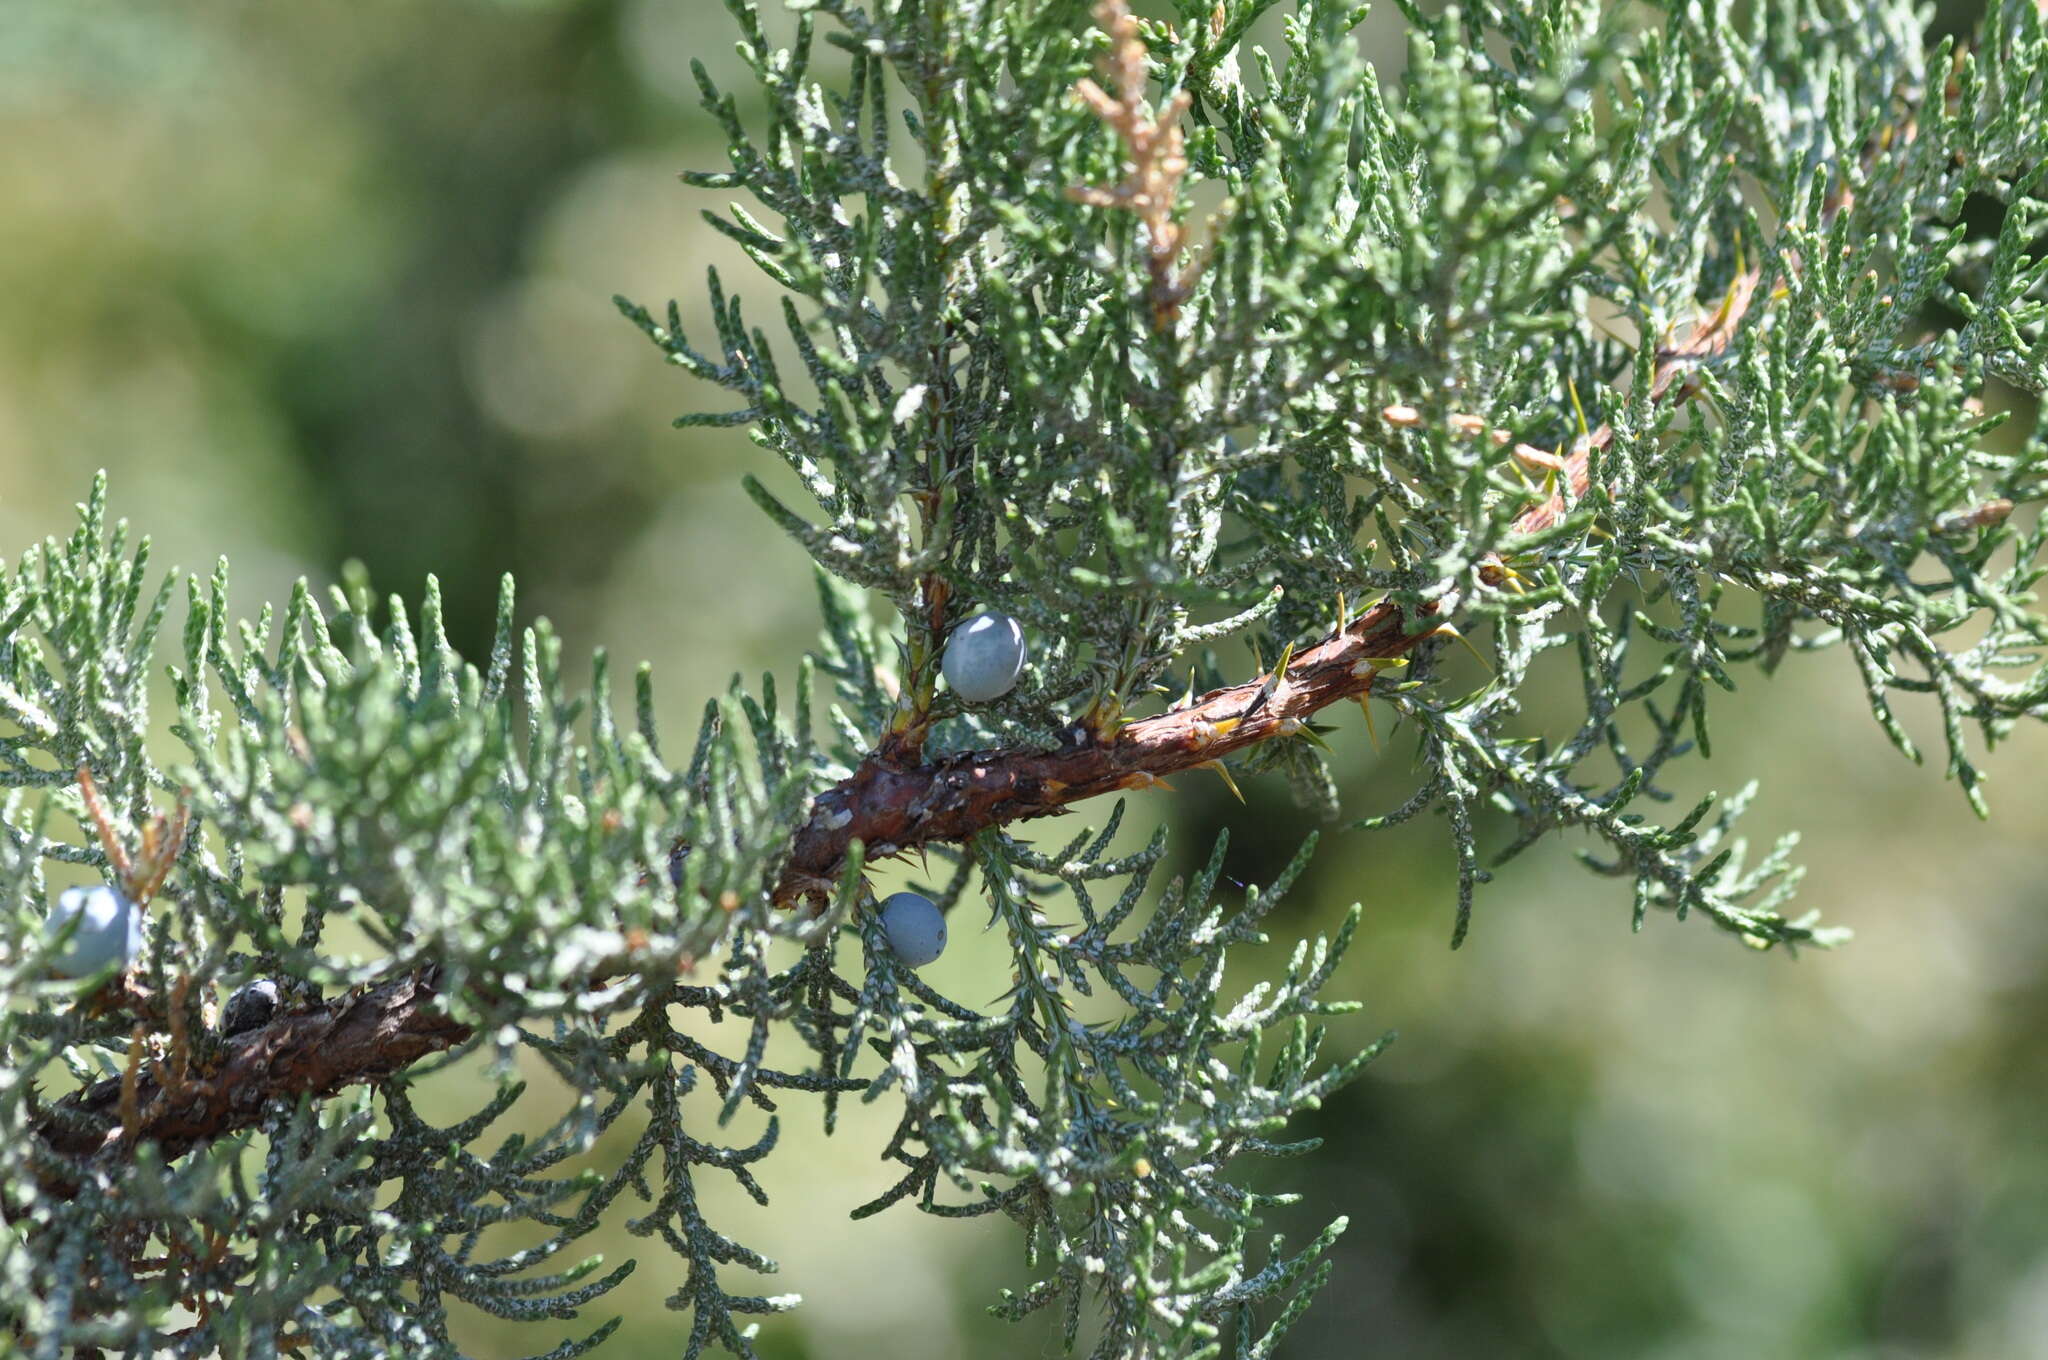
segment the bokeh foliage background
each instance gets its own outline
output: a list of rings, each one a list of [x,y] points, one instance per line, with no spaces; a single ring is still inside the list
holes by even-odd
[[[479,649],[500,572],[579,649],[653,660],[673,731],[736,671],[790,673],[816,622],[808,565],[739,491],[741,469],[775,477],[737,431],[669,430],[670,417],[717,401],[660,365],[608,298],[680,298],[701,334],[703,269],[746,270],[673,173],[720,159],[688,80],[690,56],[730,76],[730,29],[714,0],[249,2],[235,0],[0,0],[0,553],[66,528],[96,466],[112,472],[115,505],[187,569],[230,556],[242,610],[359,557],[382,587],[414,595],[428,570],[442,578],[457,645]],[[1348,1045],[1398,1026],[1401,1041],[1313,1122],[1325,1149],[1270,1176],[1307,1197],[1301,1227],[1350,1214],[1331,1286],[1287,1346],[1293,1356],[2048,1357],[2048,739],[2030,732],[1990,764],[1995,820],[1980,826],[1938,772],[1904,764],[1873,725],[1845,655],[1800,660],[1727,706],[1703,778],[1725,789],[1762,775],[1752,830],[1805,829],[1806,901],[1859,936],[1836,955],[1749,958],[1704,926],[1657,917],[1631,937],[1625,899],[1569,864],[1567,844],[1523,857],[1484,896],[1469,944],[1449,953],[1451,864],[1435,827],[1326,838],[1308,880],[1273,921],[1276,935],[1326,930],[1360,897],[1367,924],[1334,992],[1368,1003],[1341,1031]],[[808,1301],[767,1335],[769,1353],[787,1356],[1041,1354],[1048,1339],[982,1318],[1017,1249],[1003,1224],[924,1220],[905,1207],[854,1226],[843,1215],[888,1183],[875,1124],[854,1121],[829,1143],[798,1113],[766,1175],[769,1210],[731,1192],[718,1207]],[[1132,809],[1176,821],[1189,859],[1230,827],[1234,878],[1268,882],[1308,829],[1277,782],[1246,781],[1247,807],[1198,782]],[[630,1313],[605,1355],[671,1354],[677,1320],[657,1305],[674,1283],[645,1271],[592,1311]],[[1404,787],[1407,740],[1378,755],[1348,728],[1338,737],[1351,812],[1375,811]],[[961,929],[934,979],[961,998],[1002,991],[1002,952]],[[480,1320],[467,1332],[474,1354],[510,1356],[549,1342]],[[1384,80],[1399,79],[1399,16],[1375,13],[1364,30]]]

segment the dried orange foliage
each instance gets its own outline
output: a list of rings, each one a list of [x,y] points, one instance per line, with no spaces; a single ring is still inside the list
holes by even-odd
[[[1139,22],[1122,0],[1102,0],[1093,11],[1098,24],[1113,40],[1101,73],[1115,92],[1114,96],[1086,76],[1076,83],[1075,92],[1123,141],[1127,156],[1124,180],[1113,187],[1073,186],[1066,191],[1072,200],[1100,207],[1122,208],[1138,214],[1146,230],[1149,291],[1155,329],[1163,332],[1172,326],[1202,267],[1199,259],[1182,266],[1180,258],[1185,239],[1184,226],[1174,217],[1180,189],[1188,168],[1180,122],[1190,106],[1190,94],[1180,89],[1155,114],[1145,102],[1147,49],[1139,33]]]

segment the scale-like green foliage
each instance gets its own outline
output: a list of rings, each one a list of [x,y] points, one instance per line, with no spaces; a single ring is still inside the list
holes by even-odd
[[[599,1223],[621,1220],[680,1259],[681,1352],[752,1351],[748,1320],[794,1300],[745,1292],[774,1265],[704,1217],[699,1180],[728,1174],[758,1198],[789,1102],[888,1101],[901,1180],[855,1217],[907,1202],[940,1218],[1003,1212],[1022,1227],[1030,1275],[997,1311],[1061,1310],[1067,1342],[1116,1355],[1264,1355],[1311,1296],[1337,1225],[1299,1251],[1254,1241],[1266,1199],[1241,1185],[1240,1153],[1286,1154],[1284,1126],[1370,1057],[1320,1058],[1322,990],[1351,934],[1295,944],[1283,976],[1236,996],[1225,973],[1308,856],[1232,905],[1220,889],[1221,846],[1194,877],[1155,884],[1166,841],[1118,852],[1119,813],[1057,846],[1024,823],[929,847],[927,889],[950,911],[987,910],[1016,955],[1007,991],[951,998],[892,959],[853,844],[831,890],[778,904],[789,848],[822,794],[878,753],[909,771],[954,751],[1034,752],[1104,741],[1182,691],[1259,678],[1381,599],[1415,622],[1402,656],[1380,658],[1370,702],[1420,744],[1413,796],[1362,827],[1442,813],[1460,866],[1459,938],[1487,868],[1558,829],[1591,834],[1590,865],[1634,882],[1634,911],[1698,912],[1761,948],[1834,938],[1783,911],[1797,877],[1786,842],[1753,858],[1731,828],[1748,794],[1663,816],[1665,770],[1707,748],[1712,695],[1798,651],[1846,646],[1886,733],[1912,755],[1893,696],[1931,694],[1954,778],[1982,806],[1970,742],[2048,713],[2037,583],[2048,429],[1996,430],[2048,388],[2048,35],[2034,3],[1994,3],[1971,43],[1928,48],[1910,6],[1822,1],[1618,8],[1558,2],[1409,15],[1408,64],[1390,89],[1357,56],[1353,4],[1224,0],[1145,19],[1059,0],[812,0],[772,16],[732,0],[755,92],[702,91],[728,139],[730,169],[685,178],[752,198],[710,217],[766,275],[750,314],[713,274],[711,339],[621,303],[673,363],[733,395],[726,414],[793,470],[812,507],[749,491],[817,562],[826,636],[781,706],[772,679],[711,704],[686,762],[663,752],[643,671],[633,729],[618,727],[605,661],[572,699],[549,631],[516,628],[508,582],[493,653],[479,669],[448,648],[433,586],[415,615],[359,583],[235,624],[223,568],[188,587],[168,756],[145,702],[172,597],[94,490],[73,537],[32,550],[0,580],[0,1044],[0,1321],[25,1355],[448,1354],[451,1305],[537,1321],[575,1318],[633,1268],[574,1257]],[[525,1091],[511,1080],[471,1118],[439,1127],[413,1101],[448,1056],[368,1067],[314,1090],[254,1081],[239,1112],[186,1141],[134,1139],[305,1015],[426,987],[457,1055],[532,1053],[577,1094],[541,1136],[480,1143]],[[82,984],[48,977],[46,865],[115,874],[76,778],[86,766],[132,854],[152,818],[185,806],[193,823],[129,977]],[[1033,659],[1018,690],[970,711],[937,686],[945,628],[985,608],[1025,621]],[[1237,757],[1334,812],[1337,792],[1314,726],[1303,723]],[[1535,731],[1520,705],[1549,650],[1577,660],[1577,712]],[[217,1003],[258,977],[282,983],[286,1017],[252,1038],[221,1033]],[[1486,659],[1477,689],[1452,684],[1447,622]],[[116,1117],[91,1123],[77,1089],[126,1078]],[[616,1324],[585,1321],[551,1356],[595,1347]],[[830,731],[810,730],[817,673],[833,685]]]

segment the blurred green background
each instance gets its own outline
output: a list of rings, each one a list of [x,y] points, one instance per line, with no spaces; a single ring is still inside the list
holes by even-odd
[[[579,650],[654,661],[669,729],[681,732],[734,671],[790,673],[816,622],[807,562],[743,497],[737,476],[766,463],[737,432],[671,431],[668,418],[708,401],[611,310],[614,291],[653,305],[677,295],[702,336],[705,265],[762,295],[673,172],[723,161],[689,86],[691,55],[734,78],[727,16],[709,0],[595,0],[579,3],[0,0],[0,553],[65,529],[95,467],[111,471],[116,508],[156,537],[160,561],[200,570],[227,553],[243,610],[360,557],[381,586],[415,597],[428,570],[443,580],[460,646],[477,651],[500,572],[517,574],[523,615],[547,613]],[[1703,923],[1658,918],[1632,937],[1624,889],[1580,872],[1563,844],[1524,857],[1482,896],[1470,944],[1451,954],[1449,856],[1437,826],[1329,839],[1246,980],[1363,897],[1365,928],[1335,990],[1366,1003],[1332,1035],[1347,1050],[1397,1026],[1400,1042],[1305,1129],[1328,1140],[1320,1154],[1258,1173],[1305,1201],[1280,1221],[1297,1240],[1336,1212],[1351,1216],[1331,1283],[1284,1353],[1299,1357],[2048,1357],[2048,780],[2048,739],[2030,732],[1992,763],[1995,820],[1980,826],[1940,774],[1897,759],[1871,723],[1846,657],[1821,656],[1723,703],[1714,760],[1691,773],[1699,789],[1766,779],[1750,831],[1805,830],[1806,901],[1858,935],[1836,955],[1754,957]],[[768,1352],[785,1357],[1047,1355],[1049,1333],[988,1322],[981,1306],[1024,1274],[1007,1225],[928,1220],[903,1207],[857,1225],[842,1215],[886,1185],[880,1117],[858,1118],[829,1142],[794,1110],[760,1210],[729,1186],[706,1186],[723,1227],[784,1263],[760,1292],[801,1291],[807,1305],[765,1330]],[[1267,881],[1308,829],[1277,784],[1247,787],[1248,809],[1197,783],[1134,810],[1179,819],[1187,858],[1229,826],[1235,878]],[[621,1232],[601,1247],[643,1269],[589,1316],[629,1315],[607,1356],[677,1354],[685,1322],[658,1305],[679,1281],[673,1264]],[[1377,811],[1406,790],[1408,742],[1376,758],[1351,722],[1339,743],[1353,812]],[[1001,990],[1002,943],[965,931],[934,980],[970,1002]],[[483,1357],[544,1350],[568,1330],[462,1319],[465,1343]],[[1368,36],[1392,72],[1399,30],[1377,14]]]

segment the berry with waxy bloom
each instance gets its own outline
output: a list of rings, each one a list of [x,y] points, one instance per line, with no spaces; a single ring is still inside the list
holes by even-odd
[[[62,951],[50,963],[57,975],[70,978],[88,978],[110,967],[125,968],[140,951],[142,940],[141,912],[117,889],[106,884],[88,888],[76,887],[63,891],[46,919],[45,935],[53,939],[72,926]]]
[[[899,962],[913,969],[920,968],[936,960],[944,950],[947,939],[945,916],[931,899],[920,894],[906,891],[893,894],[882,902],[879,911],[882,928],[891,950]]]
[[[942,671],[952,691],[967,703],[987,702],[1009,692],[1016,684],[1026,660],[1026,648],[1021,624],[1009,615],[991,611],[978,614],[955,627],[948,638],[942,661]]]

